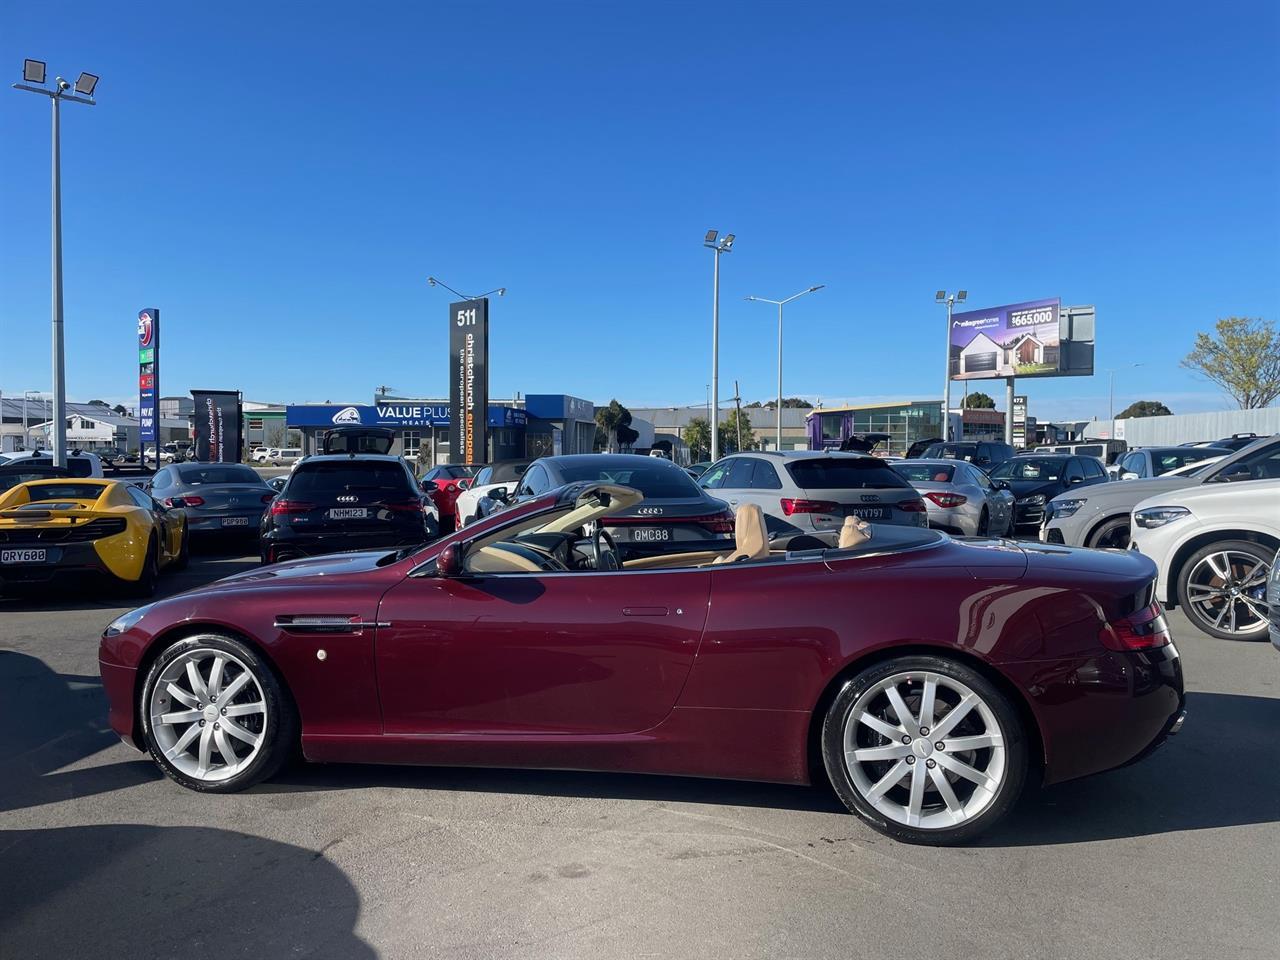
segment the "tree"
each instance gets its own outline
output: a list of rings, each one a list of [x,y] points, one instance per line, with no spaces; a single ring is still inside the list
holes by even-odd
[[[745,410],[740,412],[733,409],[719,427],[719,439],[722,455],[755,448],[756,442],[749,415]],[[739,416],[741,428],[741,447],[738,442]]]
[[[283,424],[279,423],[273,423],[265,429],[265,446],[279,448],[285,446],[285,428]]]
[[[1193,349],[1182,362],[1183,366],[1202,375],[1219,386],[1236,401],[1241,409],[1255,409],[1268,406],[1280,396],[1280,333],[1274,321],[1234,316],[1218,319],[1214,335],[1199,331]]]
[[[122,416],[126,416],[128,413],[128,409],[122,404],[118,404],[111,408],[116,413]]]
[[[104,401],[99,399],[89,400],[89,405],[108,407],[111,406]]]
[[[782,405],[783,409],[812,409],[813,405],[805,399],[797,397],[787,397],[782,399]],[[775,398],[764,402],[756,401],[743,405],[747,408],[760,408],[772,410],[777,407],[777,402]]]
[[[976,392],[967,395],[964,402],[964,406],[969,409],[995,409],[996,406],[995,401],[992,397],[982,392]]]
[[[1165,416],[1172,415],[1172,411],[1164,404],[1158,401],[1141,400],[1133,403],[1116,415],[1117,419],[1144,417]]]
[[[599,409],[595,417],[597,425],[604,434],[607,452],[616,452],[615,442],[619,448],[633,443],[640,435],[630,427],[633,418],[631,412],[614,398],[608,405]]]
[[[693,417],[685,426],[682,433],[682,438],[688,447],[695,462],[710,458],[711,437],[710,422],[704,417]]]

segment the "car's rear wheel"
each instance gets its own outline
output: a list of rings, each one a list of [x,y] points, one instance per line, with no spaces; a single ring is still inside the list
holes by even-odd
[[[1095,548],[1105,548],[1128,549],[1131,534],[1129,517],[1123,516],[1111,519],[1100,526],[1091,536],[1087,546]]]
[[[1006,695],[977,671],[942,656],[907,656],[870,666],[847,683],[830,706],[822,729],[822,755],[831,784],[848,808],[876,830],[906,842],[944,845],[964,842],[987,830],[1005,816],[1020,794],[1027,774],[1028,750],[1020,716]]]
[[[1180,568],[1177,589],[1179,602],[1190,620],[1205,633],[1220,639],[1250,641],[1267,639],[1268,631],[1265,593],[1268,573],[1275,551],[1257,542],[1229,540],[1210,544],[1195,553]]]
[[[989,535],[990,531],[990,527],[989,514],[986,508],[983,508],[977,526],[976,534],[980,537],[985,537]]]
[[[146,747],[170,779],[190,789],[203,792],[229,793],[243,790],[273,775],[288,758],[299,731],[295,710],[273,670],[256,652],[232,636],[205,634],[183,639],[165,650],[151,667],[143,688],[139,710]]]
[[[151,597],[155,592],[159,577],[159,568],[158,549],[156,540],[153,535],[149,541],[141,572],[138,579],[129,585],[128,590],[131,596],[140,598]]]
[[[173,562],[172,567],[173,571],[179,571],[185,569],[189,564],[189,528],[184,526],[180,544],[179,552]]]

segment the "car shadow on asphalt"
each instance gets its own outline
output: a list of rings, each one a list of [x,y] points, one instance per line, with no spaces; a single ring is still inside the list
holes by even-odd
[[[319,851],[223,829],[182,826],[114,825],[0,831],[0,904],[0,957],[242,957],[375,958],[377,953],[354,933],[361,900],[349,877]]]
[[[107,701],[98,677],[57,674],[36,657],[12,651],[0,651],[0,812],[36,806],[74,798],[97,795],[159,779],[161,774],[151,761],[139,754],[139,760],[70,769],[64,769],[119,742],[107,722]]]
[[[1032,846],[1075,843],[1280,821],[1280,766],[1260,760],[1276,756],[1275,731],[1280,721],[1280,698],[1194,692],[1186,694],[1187,718],[1180,734],[1170,739],[1148,758],[1122,769],[1036,791],[1029,791],[1004,825],[975,842],[982,846]]]
[[[728,780],[637,774],[542,770],[440,767],[388,766],[296,763],[271,781],[255,787],[254,792],[338,791],[378,787],[589,799],[642,800],[839,813],[845,809],[826,784],[816,787]]]

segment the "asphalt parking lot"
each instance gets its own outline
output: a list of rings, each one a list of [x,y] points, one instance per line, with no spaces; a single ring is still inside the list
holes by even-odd
[[[1028,796],[1010,822],[972,847],[943,849],[897,845],[845,814],[830,790],[655,777],[492,770],[298,766],[244,795],[204,797],[178,787],[108,730],[96,662],[97,634],[128,602],[63,594],[0,602],[0,958],[73,957],[727,957],[1276,957],[1280,934],[1280,746],[1280,655],[1268,644],[1233,644],[1199,635],[1178,612],[1170,616],[1187,675],[1189,716],[1182,734],[1138,766]],[[187,572],[162,579],[167,593],[250,567],[247,552],[198,553]]]

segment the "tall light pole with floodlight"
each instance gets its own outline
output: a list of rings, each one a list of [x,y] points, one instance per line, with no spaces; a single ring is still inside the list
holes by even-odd
[[[1109,398],[1110,440],[1116,440],[1115,433],[1116,421],[1114,409],[1114,374],[1117,368],[1108,368],[1107,371],[1109,375]],[[1120,369],[1129,369],[1143,366],[1142,362],[1133,362]]]
[[[461,293],[438,279],[434,277],[427,277],[427,283],[431,286],[439,286],[465,301],[478,300],[495,294],[500,297],[504,296],[506,291],[505,287],[496,288],[485,293],[473,296],[471,296]]]
[[[825,283],[811,287],[783,300],[775,300],[753,296],[745,297],[749,301],[755,301],[768,303],[776,305],[778,309],[778,345],[777,368],[777,397],[775,447],[780,452],[782,440],[783,368],[782,364],[783,346],[783,308],[786,304],[803,296],[825,288]]]
[[[712,368],[711,398],[712,405],[710,461],[715,462],[718,454],[718,367],[719,335],[719,262],[721,253],[730,252],[735,238],[735,234],[729,234],[717,241],[718,231],[709,229],[704,238],[704,245],[714,251],[713,293]]]
[[[53,465],[66,467],[66,402],[63,321],[60,161],[60,105],[63,100],[92,106],[96,104],[92,96],[99,76],[81,72],[74,86],[59,76],[51,88],[46,86],[46,63],[26,58],[23,70],[23,83],[14,83],[13,88],[48,96],[52,103],[52,307],[53,451]]]
[[[954,303],[963,303],[967,297],[967,290],[960,290],[955,294],[949,294],[944,290],[938,290],[935,295],[935,302],[946,306],[947,314],[946,343],[946,358],[942,418],[942,438],[944,442],[950,440],[950,416],[951,352],[951,321]]]

